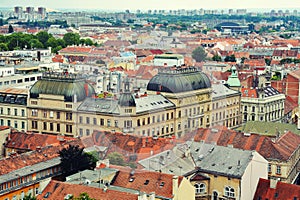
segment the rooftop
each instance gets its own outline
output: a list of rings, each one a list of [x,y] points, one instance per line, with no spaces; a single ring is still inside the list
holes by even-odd
[[[207,173],[219,174],[220,175],[238,178],[242,177],[249,163],[252,159],[253,155],[253,151],[247,151],[235,148],[230,147],[218,146],[213,144],[209,144],[201,142],[191,142],[187,142],[190,147],[191,154],[199,171]]]

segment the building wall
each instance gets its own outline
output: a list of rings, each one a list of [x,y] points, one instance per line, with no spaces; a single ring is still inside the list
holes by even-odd
[[[173,59],[163,58],[165,59],[159,58],[154,58],[154,66],[165,66],[165,65],[170,67],[171,66],[182,66],[184,64],[184,60],[183,58]]]
[[[238,94],[227,96],[223,96],[219,98],[215,99],[212,100],[212,126],[217,125],[222,125],[231,128],[231,127],[235,127],[241,124],[241,98],[239,93],[236,93]]]
[[[5,143],[9,133],[10,133],[11,129],[10,131],[10,128],[6,128],[8,129],[1,130],[0,133],[0,145],[1,143],[0,148],[0,158],[5,155],[5,149],[3,144]]]
[[[282,119],[283,121],[284,113],[285,95],[283,94],[273,96],[264,98],[259,97],[259,98],[242,97],[241,99],[242,115],[242,119],[244,122],[247,121],[273,121],[280,122]]]
[[[267,169],[268,165],[268,161],[264,159],[261,155],[256,152],[253,152],[253,157],[251,161],[249,163],[242,177],[241,182],[241,199],[246,200],[252,200],[254,196],[259,179],[260,178],[268,179],[267,178],[268,174]]]
[[[177,191],[173,191],[174,193],[175,194],[173,199],[176,200],[183,200],[181,199],[190,200],[195,200],[195,191],[193,185],[185,178],[183,178],[179,187]]]
[[[80,102],[65,102],[63,96],[57,95],[48,95],[40,94],[40,97],[37,99],[29,99],[28,104],[28,130],[33,132],[44,133],[57,134],[62,133],[73,136],[77,136],[77,128],[76,124],[77,112],[77,108]],[[33,124],[36,123],[37,127]]]
[[[27,110],[26,105],[9,104],[5,103],[0,103],[0,126],[10,126],[19,131],[27,131]]]
[[[219,197],[223,197],[225,194],[225,187],[229,187],[234,189],[235,197],[237,199],[241,199],[240,194],[240,189],[241,191],[240,184],[240,180],[235,178],[230,178],[222,176],[215,176],[211,174],[206,174],[210,177],[210,181],[209,190],[208,192],[211,197],[214,191],[217,192]]]
[[[298,102],[299,90],[299,78],[296,77],[290,74],[287,75],[286,88],[286,95],[291,97],[294,100],[292,101]]]

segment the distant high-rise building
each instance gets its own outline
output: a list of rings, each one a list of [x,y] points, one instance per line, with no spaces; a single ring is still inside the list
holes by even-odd
[[[38,7],[38,13],[42,15],[45,15],[46,13],[46,8],[42,7]]]
[[[15,6],[17,7],[14,7],[14,12],[17,14],[21,14],[23,12],[23,8],[19,6]]]
[[[34,11],[34,7],[26,7],[26,13],[32,14]]]

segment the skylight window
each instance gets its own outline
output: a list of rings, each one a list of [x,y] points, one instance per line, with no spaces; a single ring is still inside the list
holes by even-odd
[[[129,182],[133,182],[135,179],[136,178],[132,177],[129,179]]]
[[[161,182],[160,185],[160,187],[163,187],[165,183],[163,182]]]

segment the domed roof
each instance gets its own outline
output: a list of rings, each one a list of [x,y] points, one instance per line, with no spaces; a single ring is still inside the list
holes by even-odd
[[[122,94],[121,93],[119,100],[118,99],[118,104],[121,106],[131,107],[135,107],[136,105],[135,100],[132,94],[127,92],[126,92]]]
[[[185,69],[170,70],[166,72],[161,72],[159,73],[150,80],[147,86],[147,90],[154,91],[166,92],[171,93],[177,93],[190,91],[202,89],[209,88],[211,87],[211,83],[208,77],[204,72],[198,71],[194,68],[183,68]]]
[[[91,97],[95,92],[93,87],[88,83],[86,83],[84,79],[80,78],[81,79],[74,77],[76,76],[67,76],[69,77],[56,75],[57,76],[51,75],[44,75],[41,80],[38,81],[31,87],[30,92],[30,97],[33,98],[38,98],[40,93],[41,94],[62,95],[64,96],[64,100],[67,102],[71,102],[75,100],[76,97],[76,101],[81,101],[85,99],[87,97]]]

